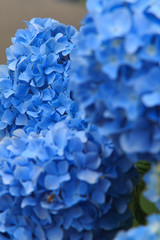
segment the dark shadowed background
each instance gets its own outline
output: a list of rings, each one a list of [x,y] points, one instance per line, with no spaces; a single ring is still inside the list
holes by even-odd
[[[25,24],[23,20],[29,20],[34,17],[50,17],[55,19],[63,23],[73,25],[78,29],[80,25],[80,21],[84,18],[86,12],[85,7],[80,1],[72,0],[69,1],[65,0],[0,0],[0,64],[6,64],[5,49],[11,45],[11,37],[13,37],[17,29],[21,28],[25,28]]]

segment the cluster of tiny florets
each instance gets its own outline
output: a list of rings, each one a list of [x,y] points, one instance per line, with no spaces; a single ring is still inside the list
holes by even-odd
[[[28,27],[24,30],[18,30],[15,36],[12,40],[13,44],[6,50],[7,58],[7,66],[2,66],[1,81],[0,87],[1,93],[1,101],[3,112],[1,117],[0,128],[2,137],[8,134],[12,135],[13,129],[22,128],[28,133],[34,131],[38,133],[42,130],[48,129],[55,124],[54,123],[66,118],[67,115],[76,116],[77,108],[74,103],[68,86],[70,67],[70,53],[73,47],[72,37],[76,34],[76,29],[71,26],[66,26],[52,19],[44,19],[36,18],[27,23]]]
[[[135,180],[136,173],[129,160],[117,157],[112,144],[108,141],[104,145],[98,141],[98,134],[95,140],[95,133],[83,131],[75,131],[71,130],[62,122],[60,122],[44,135],[39,135],[32,133],[27,136],[23,129],[14,130],[12,138],[5,137],[0,144],[0,156],[1,160],[0,167],[0,216],[1,232],[0,236],[9,236],[5,239],[21,239],[25,233],[25,240],[38,239],[50,240],[53,239],[59,240],[66,239],[70,239],[74,240],[82,237],[87,239],[95,239],[99,236],[102,240],[105,235],[109,240],[119,229],[126,228],[132,223],[132,218],[128,208],[128,204],[130,200]],[[41,237],[38,237],[40,233]]]

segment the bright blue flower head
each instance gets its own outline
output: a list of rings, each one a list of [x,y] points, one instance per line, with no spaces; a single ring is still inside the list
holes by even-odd
[[[144,193],[144,195],[149,201],[154,203],[159,210],[160,210],[160,163],[156,164],[158,165],[153,165],[151,169],[144,177],[144,182],[145,180],[147,190]]]
[[[46,19],[36,18],[27,23],[28,28],[24,30],[20,29],[12,40],[13,44],[6,50],[8,69],[4,67],[5,68],[5,75],[0,80],[1,100],[4,107],[4,112],[1,118],[0,127],[10,133],[17,128],[23,128],[28,132],[33,131],[38,132],[43,129],[48,129],[56,122],[64,118],[68,115],[75,116],[78,107],[73,103],[71,94],[68,86],[70,66],[70,53],[73,47],[72,37],[75,35],[76,31],[74,27],[70,26],[66,26],[52,19]]]
[[[127,159],[118,157],[111,143],[103,141],[96,131],[91,132],[70,130],[63,122],[55,124],[53,128],[43,135],[38,135],[31,133],[27,136],[25,132],[21,129],[15,130],[11,138],[4,138],[0,143],[0,236],[6,236],[6,239],[22,239],[25,234],[25,240],[50,240],[54,239],[58,240],[99,239],[113,239],[113,235],[120,229],[125,229],[129,227],[132,221],[128,206],[131,196],[135,176],[135,172],[131,162]]]
[[[121,232],[116,236],[115,240],[143,240],[141,239],[150,240],[159,240],[160,238],[160,215],[157,215],[155,214],[148,217],[148,225],[146,226],[141,226],[132,229],[127,232]]]
[[[160,6],[159,1],[127,0],[88,0],[87,5],[89,12],[84,21],[84,23],[76,40],[77,48],[73,51],[72,58],[72,81],[75,99],[77,99],[85,113],[87,118],[99,127],[100,127],[103,135],[111,137],[120,151],[129,154],[142,154],[138,158],[145,154],[145,158],[150,158],[150,154],[157,158],[160,151],[160,134],[159,121],[160,99],[160,69],[159,65],[160,45],[160,14],[159,16]]]

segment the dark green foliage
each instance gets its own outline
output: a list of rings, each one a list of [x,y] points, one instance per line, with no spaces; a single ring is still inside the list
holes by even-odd
[[[133,192],[132,200],[130,204],[130,209],[133,215],[134,219],[133,223],[133,227],[140,225],[145,225],[146,223],[146,217],[151,214],[153,213],[157,213],[159,212],[158,210],[153,203],[149,202],[143,195],[143,191],[145,190],[145,184],[143,180],[143,176],[150,170],[151,165],[148,161],[140,160],[136,165],[138,171],[140,175],[140,180]]]

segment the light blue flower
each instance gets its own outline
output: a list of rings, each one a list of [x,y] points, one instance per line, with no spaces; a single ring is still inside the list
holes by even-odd
[[[18,239],[25,233],[26,240],[33,239],[38,239],[38,234],[40,234],[42,240],[50,240],[54,237],[61,240],[69,239],[73,240],[82,238],[91,239],[107,237],[107,239],[113,239],[113,235],[121,228],[126,229],[132,224],[132,217],[128,207],[134,185],[136,182],[136,171],[131,161],[124,157],[120,157],[114,149],[113,144],[99,135],[98,131],[94,128],[84,130],[80,129],[69,129],[64,121],[55,124],[51,130],[41,132],[38,136],[34,131],[27,135],[24,130],[20,129],[15,130],[12,137],[5,137],[0,143],[0,235]]]
[[[160,163],[157,164],[152,166],[151,170],[144,176],[144,180],[146,184],[146,192],[145,190],[144,195],[149,201],[154,203],[159,210],[160,210]]]
[[[7,58],[7,66],[0,66],[0,80],[1,100],[3,107],[4,114],[1,117],[1,129],[3,129],[4,135],[8,134],[12,134],[13,130],[17,128],[22,128],[27,132],[34,131],[38,133],[42,130],[49,129],[54,123],[66,118],[67,115],[73,118],[77,117],[78,107],[74,109],[74,116],[71,110],[71,105],[73,101],[70,90],[68,86],[70,67],[70,53],[73,47],[74,47],[72,39],[76,33],[76,29],[71,26],[66,26],[52,19],[33,18],[30,22],[26,22],[28,27],[24,30],[18,30],[15,36],[12,40],[13,44],[6,50]]]
[[[158,159],[160,149],[159,144],[160,137],[159,122],[160,92],[160,85],[159,78],[160,74],[159,67],[159,61],[160,25],[158,12],[159,6],[159,1],[115,0],[95,0],[93,1],[87,0],[87,7],[89,12],[86,17],[80,31],[75,39],[76,48],[71,52],[71,83],[70,85],[73,90],[73,95],[81,107],[88,121],[97,126],[103,135],[111,138],[120,154],[126,153],[130,158],[133,153],[135,159]]]
[[[122,232],[118,233],[118,235],[113,239],[118,240],[139,240],[143,239],[150,240],[154,239],[155,240],[159,240],[160,236],[160,215],[156,214],[155,214],[148,217],[148,225],[146,226],[141,226],[132,229],[127,232]]]

